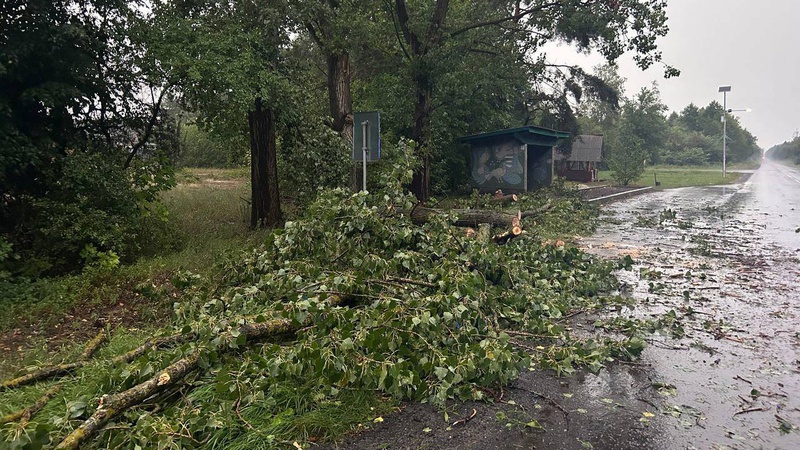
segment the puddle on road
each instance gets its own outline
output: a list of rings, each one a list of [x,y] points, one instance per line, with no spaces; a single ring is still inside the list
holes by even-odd
[[[800,252],[773,239],[768,231],[770,215],[757,205],[752,188],[725,187],[689,188],[661,192],[609,206],[603,225],[594,236],[581,242],[587,251],[605,256],[631,255],[636,263],[633,270],[618,273],[629,294],[638,300],[636,310],[622,312],[636,318],[657,319],[669,315],[671,336],[652,335],[641,361],[650,365],[648,377],[671,388],[657,399],[658,415],[652,419],[660,448],[800,448],[800,349],[800,326],[797,315],[800,311]],[[587,382],[581,392],[589,398],[601,395],[596,381]],[[628,377],[624,373],[609,371],[608,377]]]

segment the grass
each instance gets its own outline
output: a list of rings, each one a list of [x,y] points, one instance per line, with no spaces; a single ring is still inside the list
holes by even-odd
[[[655,186],[655,179],[660,183],[660,188],[673,188],[695,186],[705,186],[729,184],[735,183],[741,175],[737,170],[753,170],[745,168],[752,166],[742,165],[728,166],[727,178],[722,176],[721,169],[713,166],[651,166],[647,168],[639,179],[630,183],[631,185],[644,186]],[[611,171],[599,171],[598,178],[603,181],[595,184],[607,184],[612,181]]]
[[[43,346],[47,334],[72,334],[80,328],[88,328],[96,318],[104,314],[110,306],[138,300],[137,287],[144,283],[160,288],[167,286],[172,276],[180,271],[190,271],[203,274],[212,271],[216,263],[229,253],[256,245],[265,239],[268,230],[253,231],[248,228],[249,169],[183,169],[178,176],[180,181],[177,187],[163,194],[170,218],[167,236],[157,236],[150,255],[106,273],[86,272],[68,276],[27,281],[16,280],[13,285],[6,286],[0,298],[0,333],[12,333],[16,327],[29,334],[24,341],[24,345]],[[162,321],[164,313],[169,314],[171,302],[154,307],[143,307],[138,319],[144,322]]]

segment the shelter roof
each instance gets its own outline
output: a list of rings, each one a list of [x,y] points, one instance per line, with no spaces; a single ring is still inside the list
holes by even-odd
[[[506,129],[472,135],[460,138],[459,141],[469,143],[479,143],[480,141],[499,140],[505,138],[514,138],[525,144],[540,145],[555,145],[557,140],[569,138],[569,133],[536,126],[528,126]]]

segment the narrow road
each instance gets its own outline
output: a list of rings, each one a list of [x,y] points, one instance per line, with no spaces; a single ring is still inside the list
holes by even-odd
[[[797,231],[800,227],[800,169],[792,168],[767,161],[752,178],[749,187],[753,194],[751,207],[765,215],[767,225],[766,230],[766,237],[786,248],[793,249],[800,249],[800,235]]]

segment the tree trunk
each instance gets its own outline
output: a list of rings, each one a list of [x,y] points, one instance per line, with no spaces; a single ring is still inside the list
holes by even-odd
[[[251,148],[251,228],[272,227],[281,223],[280,199],[277,178],[277,156],[275,123],[273,111],[263,107],[261,98],[256,98],[254,105],[254,110],[248,113]]]
[[[456,215],[457,219],[453,224],[462,227],[476,227],[481,224],[487,224],[500,227],[508,227],[519,226],[521,219],[532,217],[548,211],[553,208],[549,202],[544,205],[534,210],[523,211],[519,211],[515,214],[496,210],[474,209],[463,209],[441,210],[429,208],[419,205],[416,206],[408,213],[412,221],[417,224],[423,224],[431,220],[431,216],[450,214]]]
[[[411,60],[413,71],[412,80],[415,96],[414,119],[411,138],[416,142],[416,152],[423,164],[415,171],[410,188],[412,193],[422,202],[426,201],[430,195],[430,157],[431,151],[429,140],[431,115],[433,110],[434,82],[433,73],[428,62],[430,49],[441,45],[442,39],[442,28],[449,9],[449,0],[437,0],[426,34],[420,36],[409,26],[410,20],[405,0],[395,0],[395,11],[399,27],[406,43],[409,47],[411,54],[407,55]]]
[[[476,227],[480,224],[489,224],[494,226],[505,227],[512,226],[519,217],[519,214],[514,214],[493,210],[456,209],[444,211],[425,207],[418,205],[411,212],[410,216],[413,223],[422,224],[428,222],[433,215],[454,214],[459,218],[453,223],[457,226],[468,227]]]
[[[354,137],[354,129],[351,87],[352,74],[348,51],[341,51],[331,52],[323,48],[326,55],[327,71],[327,87],[329,98],[329,112],[332,118],[331,128],[338,133],[344,139],[348,149],[352,148]],[[353,163],[350,182],[352,191],[356,192],[360,190],[361,178],[360,166]]]
[[[329,106],[332,119],[332,128],[343,137],[348,144],[352,147],[353,139],[353,119],[351,87],[352,74],[349,57],[349,53],[345,51],[331,53],[327,53],[326,60],[327,58]]]

